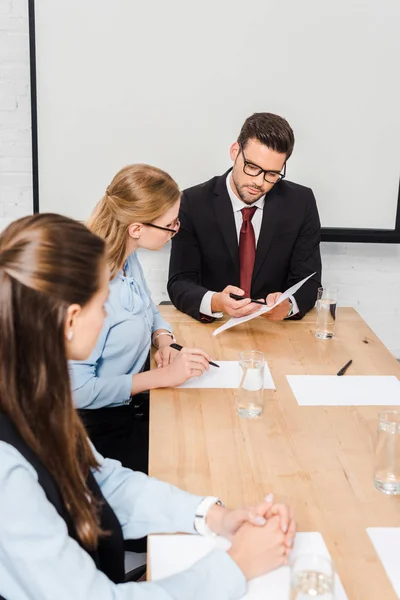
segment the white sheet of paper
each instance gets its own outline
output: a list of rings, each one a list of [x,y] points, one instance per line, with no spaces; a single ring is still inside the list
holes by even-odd
[[[352,376],[348,375],[340,376],[300,375],[286,375],[298,404],[302,406],[348,406],[381,405],[393,406],[400,405],[400,381],[394,376]]]
[[[371,528],[367,528],[367,532],[388,576],[397,595],[400,599],[400,527],[390,527],[386,528],[382,527],[375,527]]]
[[[210,538],[187,535],[157,535],[149,537],[149,556],[151,576],[153,580],[161,579],[180,572],[188,568],[216,548],[229,549],[230,542],[223,538]],[[242,598],[249,600],[265,600],[269,598],[276,600],[288,600],[290,591],[290,567],[283,567],[275,571],[251,581],[248,587],[248,593]],[[316,554],[328,558],[330,556],[321,534],[317,532],[308,532],[306,533],[297,533],[292,557],[298,554]],[[347,600],[347,596],[337,574],[335,578],[335,600]]]
[[[219,369],[211,365],[209,370],[199,377],[194,377],[177,387],[180,388],[192,389],[201,388],[209,388],[230,389],[237,388],[240,382],[242,371],[238,361],[212,361],[220,365]],[[276,389],[268,364],[265,361],[264,372],[264,389]]]
[[[312,273],[312,274],[305,278],[301,281],[291,287],[287,290],[281,295],[276,303],[272,307],[263,306],[256,312],[250,315],[242,317],[233,317],[223,325],[215,330],[214,330],[213,334],[214,336],[218,335],[224,331],[235,326],[248,321],[257,317],[270,311],[281,303],[288,298],[296,293],[308,279],[310,279],[316,273]]]

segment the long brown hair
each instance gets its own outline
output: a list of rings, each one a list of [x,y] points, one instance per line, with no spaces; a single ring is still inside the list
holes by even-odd
[[[72,402],[65,341],[65,319],[68,306],[75,303],[84,306],[98,290],[101,265],[105,255],[104,242],[88,230],[85,226],[65,217],[52,214],[40,214],[21,219],[11,224],[0,236],[0,409],[9,417],[24,440],[41,460],[56,482],[66,507],[74,523],[79,538],[87,548],[95,548],[100,533],[96,503],[86,487],[86,478],[90,468],[98,466],[83,427]]]
[[[142,223],[150,223],[161,216],[177,202],[180,196],[179,188],[170,175],[158,168],[144,164],[133,164],[123,168],[117,173],[108,187],[105,194],[96,206],[88,222],[88,228],[107,242],[109,264],[111,272],[111,276],[115,276],[122,265],[126,250],[127,233],[129,225],[135,222]]]

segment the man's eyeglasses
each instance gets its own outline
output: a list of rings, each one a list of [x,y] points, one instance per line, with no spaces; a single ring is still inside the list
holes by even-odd
[[[247,161],[244,152],[243,147],[240,143],[240,147],[243,157],[244,164],[243,167],[243,172],[248,175],[252,177],[256,177],[263,173],[265,181],[272,184],[275,184],[285,177],[286,173],[286,161],[283,168],[283,172],[271,170],[265,170],[251,162]]]
[[[167,231],[173,234],[171,237],[173,237],[178,233],[180,226],[180,222],[177,218],[174,225],[174,229],[166,227],[159,226],[152,223],[143,223],[143,225],[155,228],[160,230]]]

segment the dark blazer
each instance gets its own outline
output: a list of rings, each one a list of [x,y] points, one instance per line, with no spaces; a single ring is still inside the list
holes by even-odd
[[[206,182],[183,191],[180,213],[181,229],[172,241],[169,272],[168,291],[172,303],[180,310],[199,320],[206,321],[211,320],[202,316],[199,310],[202,298],[208,290],[220,292],[228,285],[240,286],[238,241],[231,201],[226,186],[227,173]],[[314,195],[311,189],[283,179],[266,195],[261,229],[257,245],[251,292],[252,298],[264,298],[271,292],[282,292],[315,271],[316,273],[295,295],[300,311],[300,317],[305,315],[315,304],[318,289],[321,285],[320,222]]]

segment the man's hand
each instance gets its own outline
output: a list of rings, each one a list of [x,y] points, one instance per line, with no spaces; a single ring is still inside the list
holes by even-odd
[[[280,321],[286,318],[290,310],[291,306],[289,299],[287,299],[270,311],[262,315],[263,317],[272,321]],[[273,306],[277,301],[282,294],[281,292],[276,292],[268,295],[266,301],[267,306]]]
[[[251,302],[250,298],[246,298],[242,300],[235,300],[230,298],[229,294],[232,293],[237,295],[244,296],[244,292],[242,289],[229,285],[221,293],[216,293],[212,296],[211,305],[212,312],[223,312],[233,317],[240,317],[249,315],[259,310],[260,309],[260,305]]]

